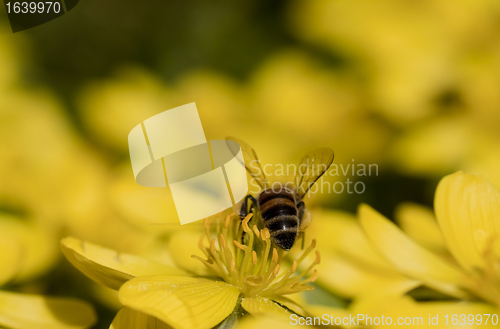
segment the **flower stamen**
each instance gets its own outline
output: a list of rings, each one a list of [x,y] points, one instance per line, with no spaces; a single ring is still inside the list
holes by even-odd
[[[306,284],[315,281],[318,275],[317,269],[305,280],[300,281],[313,270],[320,262],[320,254],[316,250],[316,258],[308,268],[297,276],[296,273],[301,264],[315,248],[316,244],[314,239],[311,244],[298,259],[294,260],[291,267],[281,273],[285,251],[272,246],[269,229],[265,228],[259,229],[257,225],[248,226],[253,214],[249,214],[241,221],[238,216],[231,214],[224,219],[220,224],[212,224],[209,220],[205,220],[204,227],[204,233],[197,244],[208,259],[203,259],[197,256],[191,256],[200,261],[212,272],[227,282],[239,287],[245,296],[253,296],[258,295],[262,296],[283,295],[314,289]],[[211,230],[212,225],[218,225],[215,229]],[[204,244],[205,240],[209,244],[208,248]],[[232,240],[232,244],[227,243]]]

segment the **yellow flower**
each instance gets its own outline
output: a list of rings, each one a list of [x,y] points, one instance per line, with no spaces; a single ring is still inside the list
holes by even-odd
[[[119,289],[119,299],[125,306],[116,317],[111,328],[126,328],[124,318],[143,323],[156,319],[176,328],[210,328],[222,322],[233,323],[245,313],[255,315],[266,314],[288,319],[292,313],[303,314],[303,310],[291,300],[282,295],[313,289],[307,283],[316,280],[317,272],[305,280],[301,280],[320,262],[319,251],[311,265],[299,275],[292,276],[300,264],[315,247],[313,243],[299,259],[293,261],[291,266],[284,261],[285,253],[272,246],[269,232],[266,228],[259,230],[256,226],[248,227],[251,214],[243,222],[237,216],[229,215],[224,219],[212,224],[207,220],[204,227],[204,234],[197,242],[190,239],[176,239],[175,234],[171,239],[170,245],[172,256],[178,253],[185,255],[186,251],[197,245],[204,252],[206,260],[196,256],[192,256],[203,263],[207,269],[200,275],[199,269],[186,260],[180,260],[186,270],[146,260],[139,257],[120,253],[72,238],[66,238],[62,240],[63,253],[73,265],[90,278],[113,289]],[[181,232],[183,237],[190,236],[191,232]],[[204,238],[209,241],[208,246],[204,246]],[[244,242],[240,238],[244,232]]]
[[[480,310],[498,314],[500,306],[500,226],[498,220],[500,213],[500,192],[483,177],[458,172],[442,179],[437,189],[435,197],[435,208],[437,223],[430,218],[429,213],[413,207],[407,208],[402,224],[406,227],[407,235],[393,223],[366,205],[360,206],[359,213],[361,224],[368,238],[389,263],[400,273],[421,283],[425,286],[468,303],[460,303],[463,314],[475,314]],[[420,302],[416,307],[423,310],[430,309],[453,309],[457,302]]]
[[[57,258],[57,249],[49,232],[36,225],[26,222],[22,219],[11,216],[0,214],[0,247],[3,252],[0,255],[0,285],[7,285],[11,283],[21,283],[45,271],[52,266]],[[96,321],[96,316],[92,307],[88,303],[72,298],[63,298],[21,293],[8,291],[0,291],[0,326],[8,328],[35,328],[58,329],[81,329],[90,327]]]

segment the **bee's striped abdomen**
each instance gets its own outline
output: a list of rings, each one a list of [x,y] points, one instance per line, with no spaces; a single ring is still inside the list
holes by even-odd
[[[265,227],[269,230],[272,240],[281,248],[288,251],[293,245],[297,236],[299,225],[298,214],[294,196],[291,192],[285,189],[276,192],[270,189],[261,193],[259,200],[261,214]]]

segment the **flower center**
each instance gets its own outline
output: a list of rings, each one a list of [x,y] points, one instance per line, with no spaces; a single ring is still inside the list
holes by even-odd
[[[259,230],[256,224],[250,228],[248,224],[253,214],[250,214],[242,220],[235,213],[226,217],[222,223],[212,223],[207,218],[204,225],[204,232],[199,241],[199,247],[208,259],[203,259],[194,255],[192,257],[202,262],[209,270],[229,283],[239,287],[244,295],[248,297],[258,295],[262,296],[279,295],[285,295],[314,289],[306,283],[315,281],[318,275],[317,270],[307,279],[302,280],[320,261],[320,253],[316,250],[316,258],[308,268],[298,275],[294,275],[298,267],[314,249],[316,243],[314,239],[310,246],[305,250],[300,258],[294,260],[290,268],[285,271],[279,271],[284,265],[285,251],[272,246],[269,229],[265,228]],[[205,238],[208,242],[208,247],[204,245]],[[229,245],[227,241],[233,241]]]

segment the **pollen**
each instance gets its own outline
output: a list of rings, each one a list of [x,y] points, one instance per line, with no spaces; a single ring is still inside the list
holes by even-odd
[[[198,245],[206,259],[193,255],[192,257],[200,261],[213,273],[227,282],[240,288],[244,296],[267,296],[286,295],[314,289],[308,283],[314,282],[319,274],[314,268],[319,264],[321,259],[319,251],[315,250],[315,260],[303,271],[298,274],[300,266],[314,250],[316,244],[315,239],[299,258],[292,261],[292,265],[288,267],[289,262],[285,258],[287,252],[273,245],[268,228],[259,229],[256,225],[248,226],[253,214],[250,214],[242,220],[235,214],[230,214],[222,221],[212,223],[208,218],[204,223],[204,234],[200,238]]]

